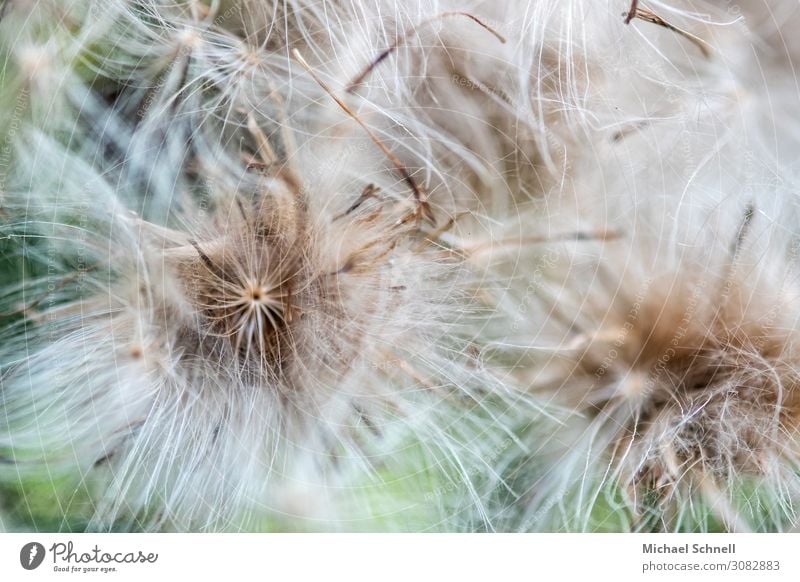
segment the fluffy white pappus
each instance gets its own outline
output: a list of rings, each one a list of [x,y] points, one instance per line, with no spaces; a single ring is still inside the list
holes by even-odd
[[[449,477],[474,503],[481,504],[466,464],[488,470],[480,449],[495,438],[484,424],[481,444],[459,437],[473,417],[527,402],[480,362],[473,293],[481,278],[453,251],[437,244],[447,227],[434,226],[412,177],[366,133],[337,108],[348,125],[338,129],[319,119],[312,126],[321,139],[303,137],[280,94],[266,93],[264,110],[209,107],[209,93],[193,88],[196,70],[215,75],[197,47],[217,48],[205,37],[188,43],[192,50],[156,62],[165,44],[155,37],[136,46],[88,35],[71,40],[94,56],[78,59],[101,77],[118,66],[130,67],[137,46],[154,59],[128,69],[148,90],[126,87],[117,94],[87,88],[75,63],[69,81],[51,88],[84,93],[84,100],[66,100],[59,119],[72,127],[66,144],[45,118],[31,120],[15,135],[14,172],[8,179],[3,209],[12,219],[2,228],[35,267],[32,275],[4,295],[4,305],[22,318],[3,333],[1,459],[15,468],[4,479],[69,481],[87,492],[90,528],[259,529],[277,520],[330,514],[338,475],[376,475],[392,462],[392,445],[409,438],[422,443],[428,467],[448,467]],[[122,6],[147,35],[154,19],[168,38],[172,29],[153,11],[142,14],[133,2]],[[300,72],[316,98],[328,96],[302,68]],[[337,528],[336,515],[327,515],[323,528]],[[280,75],[271,71],[261,79],[267,87]],[[116,29],[100,17],[102,34]],[[149,98],[136,116],[131,104]],[[51,96],[35,90],[31,102]],[[294,80],[282,78],[283,88],[295,87]]]
[[[179,157],[219,160],[218,145],[233,147],[253,122],[262,128],[280,157],[291,157],[293,144],[280,143],[280,126],[292,126],[301,140],[322,125],[339,126],[348,117],[292,57],[291,50],[298,48],[317,73],[390,148],[426,190],[443,222],[460,212],[514,219],[519,203],[526,204],[563,179],[571,122],[580,118],[588,76],[586,30],[601,38],[604,49],[615,41],[603,25],[612,21],[607,10],[595,12],[580,4],[534,3],[529,11],[465,2],[364,3],[358,6],[335,2],[283,5],[271,11],[269,3],[172,3],[119,1],[87,4],[86,26],[65,30],[80,70],[90,75],[116,109],[137,121],[137,130],[126,154],[131,174],[149,194],[152,211],[163,215],[169,203],[156,197],[180,180],[175,167],[164,162]],[[257,26],[259,12],[270,21],[256,34],[232,25],[238,16]],[[280,28],[271,18],[285,14]],[[155,150],[170,155],[153,156]]]
[[[735,16],[726,25],[722,8],[703,3],[715,20],[652,3],[653,10],[689,31],[692,37],[661,29],[651,48],[621,44],[633,65],[600,66],[586,88],[586,115],[597,123],[586,126],[584,147],[573,148],[564,182],[544,196],[548,213],[542,227],[551,232],[614,233],[604,240],[556,244],[554,237],[534,253],[493,253],[510,284],[497,294],[496,339],[486,352],[518,369],[521,382],[564,411],[561,425],[544,420],[521,419],[519,426],[531,435],[529,456],[505,458],[504,487],[498,497],[501,528],[547,531],[618,531],[787,530],[796,527],[797,486],[797,402],[796,175],[790,158],[798,125],[782,113],[798,101],[783,59],[771,47],[781,34],[778,26],[750,29]]]
[[[536,341],[523,348],[521,359],[530,358],[525,380],[535,392],[566,410],[558,423],[539,421],[529,426],[534,454],[513,465],[507,477],[520,499],[505,510],[515,528],[544,530],[737,531],[790,529],[795,525],[800,481],[798,477],[798,431],[800,387],[798,375],[798,304],[797,239],[768,214],[745,206],[738,226],[699,229],[692,244],[674,245],[646,237],[635,237],[623,248],[607,245],[581,268],[573,265],[557,284],[545,280],[532,311],[550,313]],[[564,272],[555,256],[549,273]]]
[[[376,187],[368,185],[363,193],[338,191],[333,183],[309,195],[286,170],[262,179],[261,196],[237,195],[228,206],[198,204],[193,211],[174,212],[174,229],[147,222],[130,211],[105,181],[68,152],[60,151],[42,136],[27,145],[59,171],[49,184],[38,169],[35,190],[9,202],[7,209],[24,217],[15,236],[39,248],[48,270],[17,293],[29,318],[8,333],[4,348],[2,448],[25,475],[56,476],[75,471],[98,488],[94,527],[106,527],[126,518],[138,527],[255,527],[241,516],[260,502],[269,507],[268,491],[275,482],[292,481],[324,487],[340,457],[372,469],[358,453],[368,441],[409,428],[441,454],[459,454],[456,442],[437,445],[449,429],[439,416],[468,415],[488,401],[512,396],[498,379],[481,367],[469,330],[471,274],[420,234],[414,203],[381,199]],[[22,154],[20,164],[32,163]]]
[[[269,508],[269,490],[282,480],[322,488],[334,477],[337,458],[374,470],[359,451],[377,446],[364,442],[409,429],[441,456],[436,462],[461,464],[460,444],[447,434],[452,420],[515,395],[480,363],[470,317],[474,276],[452,252],[438,248],[433,227],[423,225],[415,201],[383,194],[377,186],[367,183],[361,192],[348,190],[351,178],[304,181],[287,167],[253,177],[259,189],[203,198],[172,212],[173,227],[161,226],[137,217],[117,193],[131,191],[92,167],[42,134],[35,134],[19,146],[20,183],[30,188],[9,197],[6,210],[21,219],[6,230],[40,253],[46,272],[17,291],[27,318],[8,333],[4,349],[2,450],[24,475],[56,476],[75,471],[96,487],[94,527],[118,526],[195,528],[256,527],[257,503]],[[40,157],[48,160],[48,169],[35,164]]]
[[[76,4],[9,2],[2,38],[12,69],[4,100],[21,108],[14,116],[15,171],[3,177],[4,232],[35,267],[24,282],[2,289],[2,303],[19,316],[3,348],[0,460],[43,481],[75,473],[89,490],[91,528],[255,529],[302,523],[322,529],[692,529],[786,529],[791,523],[796,489],[793,285],[794,157],[798,93],[791,72],[797,49],[784,39],[797,12],[790,0],[753,2],[591,0],[294,2],[112,0]],[[402,510],[407,477],[423,475],[410,490],[429,490],[411,514]],[[530,405],[542,398],[563,415],[559,425]],[[502,506],[486,504],[493,486]],[[533,435],[527,448],[515,432]]]

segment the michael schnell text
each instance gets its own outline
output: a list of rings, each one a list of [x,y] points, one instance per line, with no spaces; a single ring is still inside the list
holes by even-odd
[[[656,544],[643,544],[642,552],[645,554],[691,554],[736,554],[736,544],[732,543],[724,545],[719,545],[701,544],[695,543],[691,544],[687,543],[682,545]]]

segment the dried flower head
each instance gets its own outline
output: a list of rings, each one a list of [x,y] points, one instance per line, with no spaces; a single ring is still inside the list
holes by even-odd
[[[717,528],[738,531],[786,529],[794,522],[792,508],[800,492],[796,475],[800,452],[797,447],[800,393],[796,265],[781,235],[749,208],[739,231],[731,231],[730,247],[701,236],[678,260],[642,241],[631,249],[608,249],[604,262],[596,265],[591,295],[570,312],[566,296],[550,308],[560,312],[544,335],[563,340],[550,348],[540,346],[540,364],[528,378],[534,390],[563,407],[562,425],[550,437],[537,429],[539,476],[525,486],[523,521],[529,527],[551,527],[556,522],[569,529],[701,530]],[[528,474],[529,467],[516,466],[516,478]],[[576,283],[570,275],[564,280],[565,290]],[[609,271],[610,264],[625,265],[620,272]],[[627,258],[608,262],[621,253]]]
[[[457,496],[481,506],[468,465],[481,464],[483,450],[507,431],[502,424],[474,432],[475,418],[528,402],[481,363],[474,291],[481,274],[439,243],[442,233],[416,179],[358,113],[341,106],[311,66],[287,72],[278,55],[262,49],[243,50],[242,41],[221,29],[205,30],[194,15],[153,4],[145,14],[120,1],[110,8],[120,21],[80,22],[91,32],[92,52],[109,51],[92,64],[116,89],[89,87],[78,70],[66,75],[76,97],[65,99],[63,115],[72,122],[73,141],[65,144],[46,126],[31,120],[15,139],[13,185],[3,207],[15,219],[2,228],[21,256],[32,261],[33,270],[4,300],[17,319],[5,331],[0,461],[16,468],[9,481],[60,483],[55,500],[89,528],[261,529],[289,520],[293,527],[324,515],[329,528],[354,527],[338,524],[337,498],[347,494],[342,484],[371,479],[409,463],[392,460],[395,451],[415,447],[413,472],[445,470],[446,478],[461,482]],[[310,96],[288,99],[299,86]],[[217,77],[221,61],[236,64]],[[70,40],[75,31],[69,26],[59,32]],[[441,522],[438,504],[428,509]],[[297,503],[310,494],[317,503]]]

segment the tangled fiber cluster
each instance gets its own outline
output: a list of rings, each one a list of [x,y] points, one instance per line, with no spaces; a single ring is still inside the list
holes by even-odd
[[[0,528],[60,530],[297,531],[782,531],[797,528],[800,497],[800,236],[796,168],[800,97],[794,66],[800,63],[800,6],[793,0],[369,0],[357,3],[338,0],[4,0],[0,25]]]

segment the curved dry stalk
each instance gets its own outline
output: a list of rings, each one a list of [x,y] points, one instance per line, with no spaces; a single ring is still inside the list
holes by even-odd
[[[709,47],[706,42],[695,35],[679,28],[671,24],[650,10],[638,7],[638,1],[634,0],[630,10],[626,16],[625,23],[629,24],[633,19],[637,19],[657,25],[676,33],[698,47],[704,57],[708,59],[711,55]]]
[[[332,90],[313,70],[297,49],[293,49],[292,53],[295,58],[307,71],[317,83],[337,104],[341,109],[364,129],[370,138],[396,168],[412,191],[417,205],[417,209],[413,216],[422,216],[435,226],[436,220],[423,192],[402,162],[380,139],[353,110],[336,95]]]
[[[411,36],[417,33],[418,28],[435,21],[450,17],[459,16],[468,18],[482,27],[496,37],[500,42],[505,44],[507,42],[505,37],[501,35],[498,31],[470,13],[457,11],[445,12],[424,21],[401,36],[386,49],[379,54],[364,70],[349,83],[346,91],[350,93],[354,92],[357,87],[362,84],[372,71],[383,61],[399,48],[400,44],[405,41]]]

